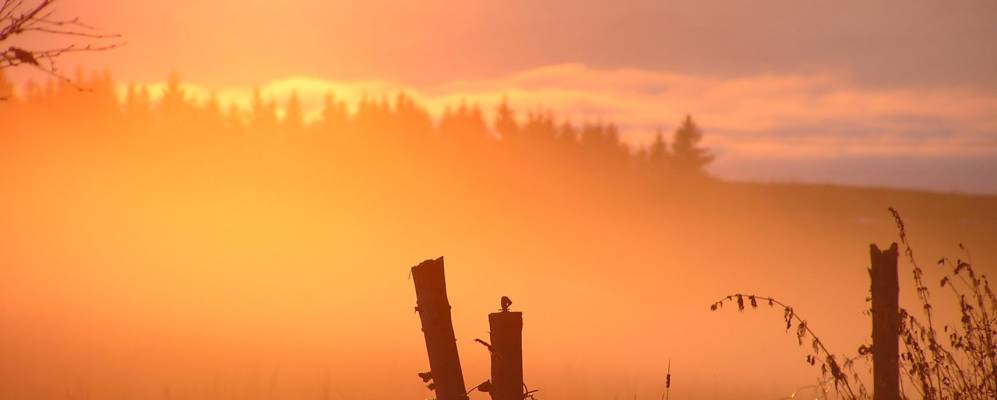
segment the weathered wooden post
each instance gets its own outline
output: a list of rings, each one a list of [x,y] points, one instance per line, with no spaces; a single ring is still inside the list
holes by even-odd
[[[522,348],[522,331],[523,327],[522,312],[510,312],[507,307],[512,304],[507,297],[502,297],[502,311],[489,314],[490,337],[491,343],[491,386],[489,392],[493,400],[523,400],[524,396],[523,361]]]
[[[425,338],[431,371],[423,379],[432,382],[430,386],[435,391],[438,400],[464,400],[468,399],[462,374],[446,289],[443,256],[434,260],[427,260],[411,268],[412,275],[416,289],[417,303],[416,309],[419,313]]]
[[[899,400],[899,305],[898,258],[899,254],[897,244],[893,243],[888,250],[882,251],[874,244],[871,245],[871,266],[872,318],[874,390],[873,395],[874,400]]]

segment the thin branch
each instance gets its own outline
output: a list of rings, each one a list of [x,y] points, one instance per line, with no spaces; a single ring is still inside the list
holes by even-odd
[[[120,39],[122,35],[114,33],[105,33],[95,26],[84,23],[77,17],[65,19],[54,18],[56,0],[42,0],[31,6],[25,6],[24,0],[1,0],[0,5],[0,44],[11,37],[22,35],[29,35],[38,37],[88,41],[93,43],[72,43],[52,48],[25,48],[11,46],[5,49],[0,45],[0,69],[22,66],[29,66],[38,69],[62,82],[67,83],[81,91],[89,91],[59,72],[55,60],[68,53],[108,51],[125,45],[125,42],[106,43],[107,39]]]
[[[121,34],[96,34],[85,32],[69,30],[62,30],[39,27],[26,27],[21,30],[21,32],[39,32],[56,35],[71,36],[83,37],[87,38],[96,39],[121,38]]]
[[[758,307],[758,301],[766,302],[771,307],[778,306],[783,308],[788,330],[792,328],[792,322],[796,322],[798,338],[802,346],[804,336],[809,335],[818,354],[823,352],[825,359],[820,363],[828,369],[836,383],[842,383],[845,390],[842,394],[851,399],[858,399],[841,367],[835,359],[833,354],[826,347],[823,341],[816,335],[807,322],[798,315],[792,307],[774,298],[765,296],[759,296],[751,294],[735,293],[718,300],[711,305],[711,312],[721,308],[725,303],[736,302],[739,310],[745,310],[745,298],[753,309]],[[846,358],[843,365],[847,366],[853,359]],[[808,361],[813,359],[808,357]]]

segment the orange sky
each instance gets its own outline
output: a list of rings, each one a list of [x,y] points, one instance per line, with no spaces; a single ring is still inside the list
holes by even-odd
[[[82,15],[95,24],[126,34],[132,47],[107,55],[106,61],[124,80],[158,80],[174,69],[195,82],[211,85],[253,85],[300,74],[336,80],[383,79],[417,85],[446,83],[455,79],[482,79],[548,65],[579,62],[599,69],[625,67],[720,77],[809,73],[822,70],[842,71],[854,75],[862,84],[883,85],[959,84],[980,87],[991,93],[997,88],[997,54],[992,45],[997,29],[992,22],[997,16],[997,6],[988,1],[867,2],[850,0],[830,3],[783,0],[762,3],[708,4],[690,0],[671,1],[635,0],[620,2],[577,0],[451,2],[439,0],[375,0],[359,2],[307,0],[276,1],[240,0],[145,2],[118,0],[62,0],[60,7],[67,13]]]
[[[89,22],[126,35],[128,46],[109,53],[66,59],[64,69],[76,64],[112,69],[118,82],[156,84],[175,71],[199,93],[222,92],[222,98],[245,104],[251,88],[261,86],[272,96],[286,97],[291,89],[304,93],[306,109],[316,110],[322,93],[332,89],[353,100],[363,94],[378,95],[403,89],[418,95],[436,112],[465,98],[491,109],[504,94],[520,110],[550,109],[574,121],[609,119],[621,125],[630,142],[645,142],[658,126],[670,131],[685,113],[692,113],[707,130],[707,142],[720,156],[713,172],[732,179],[813,181],[997,193],[997,74],[997,48],[992,42],[997,35],[997,5],[989,1],[947,2],[836,2],[828,4],[780,1],[761,4],[707,5],[692,1],[664,2],[652,1],[606,2],[592,1],[496,2],[397,1],[333,2],[308,0],[286,1],[212,1],[134,2],[119,0],[64,0],[59,7],[63,13],[84,16]],[[14,71],[18,79],[41,78],[24,71]]]
[[[800,309],[836,351],[850,354],[868,339],[868,244],[897,240],[886,206],[903,209],[921,263],[969,253],[992,277],[997,263],[997,198],[794,185],[707,185],[665,180],[622,181],[609,170],[562,170],[533,154],[490,168],[473,154],[376,145],[379,137],[328,137],[328,146],[281,138],[177,131],[172,124],[118,142],[116,132],[82,132],[87,115],[54,118],[42,104],[0,132],[0,349],[0,393],[12,398],[68,399],[375,398],[432,396],[415,375],[427,365],[408,267],[430,257],[445,256],[458,341],[468,385],[486,378],[489,357],[472,338],[488,335],[485,314],[496,310],[498,295],[509,295],[528,318],[525,345],[528,382],[542,388],[541,399],[659,398],[666,366],[673,362],[674,398],[778,398],[819,375],[802,364],[806,352],[784,328],[780,310],[708,313],[709,304],[727,293],[750,290],[784,299]],[[690,112],[705,131],[705,143],[718,157],[709,171],[723,179],[812,181],[997,194],[997,1],[784,1],[723,3],[696,1],[486,1],[62,0],[60,12],[125,35],[129,45],[110,52],[66,57],[61,67],[108,68],[123,90],[130,83],[149,85],[155,95],[171,71],[180,75],[190,96],[246,105],[254,88],[281,102],[297,90],[306,113],[314,114],[328,91],[348,100],[406,91],[436,115],[462,101],[480,103],[489,115],[503,97],[520,113],[545,109],[573,122],[614,121],[630,143],[642,144],[659,128],[669,133]],[[89,93],[69,93],[63,110],[77,110]],[[46,76],[17,68],[11,75],[21,82]],[[54,134],[35,134],[38,125],[58,126]],[[909,267],[904,260],[902,287],[910,290]],[[906,291],[904,307],[919,307]],[[941,272],[929,270],[933,288]]]

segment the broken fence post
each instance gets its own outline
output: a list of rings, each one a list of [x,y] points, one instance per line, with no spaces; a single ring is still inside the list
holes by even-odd
[[[450,305],[447,297],[443,256],[434,260],[427,260],[411,268],[412,275],[416,289],[417,307],[424,333],[431,371],[429,377],[432,381],[431,388],[435,391],[438,400],[468,400],[462,373],[451,316]]]
[[[873,371],[874,375],[873,400],[899,400],[899,340],[900,326],[899,316],[898,247],[894,242],[889,249],[882,251],[874,244],[871,245],[871,270],[870,268],[872,301]]]
[[[490,337],[491,343],[491,387],[489,393],[493,400],[523,400],[525,395],[524,390],[522,340],[523,321],[521,312],[511,312],[506,309],[502,311],[489,314]]]

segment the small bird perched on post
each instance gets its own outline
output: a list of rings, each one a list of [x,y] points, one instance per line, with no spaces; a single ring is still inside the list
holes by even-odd
[[[512,302],[507,296],[502,296],[500,301],[501,309],[502,312],[508,312]]]
[[[11,46],[9,50],[19,62],[34,65],[38,67],[39,63],[31,52],[17,47]]]

